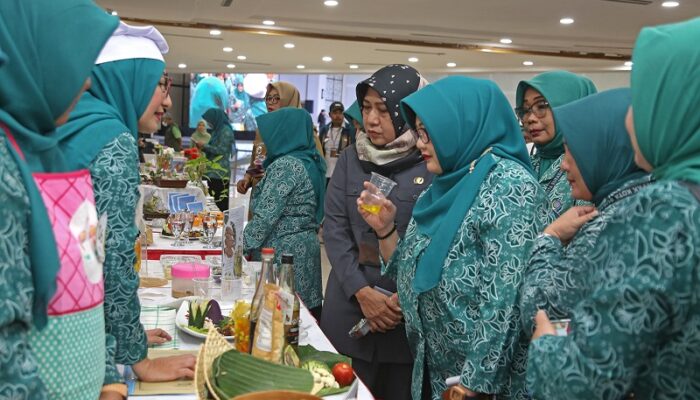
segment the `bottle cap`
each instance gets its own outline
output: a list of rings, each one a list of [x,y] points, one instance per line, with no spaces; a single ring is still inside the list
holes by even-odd
[[[281,263],[284,264],[293,264],[293,255],[291,254],[282,254]]]
[[[261,254],[273,254],[275,253],[273,248],[262,248]]]

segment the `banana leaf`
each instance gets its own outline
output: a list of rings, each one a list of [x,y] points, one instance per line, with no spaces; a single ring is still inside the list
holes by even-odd
[[[266,390],[290,390],[311,393],[313,386],[313,376],[309,371],[297,368],[271,363],[231,349],[215,359],[212,369],[212,379],[216,392],[226,398],[230,398],[247,393]]]

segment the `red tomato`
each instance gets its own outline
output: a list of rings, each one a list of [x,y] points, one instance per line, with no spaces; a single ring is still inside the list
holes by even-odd
[[[334,365],[332,369],[332,373],[335,379],[341,387],[348,386],[353,382],[354,378],[354,372],[351,366],[347,363],[342,362]]]

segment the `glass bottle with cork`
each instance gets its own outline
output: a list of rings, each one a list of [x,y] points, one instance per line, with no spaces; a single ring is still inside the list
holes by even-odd
[[[250,344],[254,343],[255,328],[264,304],[264,289],[266,283],[276,284],[276,280],[273,262],[274,262],[274,249],[270,248],[262,248],[261,253],[262,263],[260,275],[257,280],[256,288],[251,305],[250,318]]]
[[[280,297],[282,305],[285,340],[296,352],[299,342],[299,317],[300,303],[295,291],[294,278],[294,268],[293,255],[289,254],[283,254],[281,260],[281,265],[279,275]]]

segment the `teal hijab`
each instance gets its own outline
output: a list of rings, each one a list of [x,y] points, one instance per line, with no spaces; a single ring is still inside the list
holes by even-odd
[[[67,170],[87,168],[105,145],[124,132],[131,133],[134,138],[138,139],[138,121],[152,99],[156,87],[164,71],[165,63],[155,59],[127,59],[96,65],[92,72],[92,86],[82,97],[70,115],[69,121],[57,130],[57,137],[60,142],[60,146],[67,158],[66,162]]]
[[[256,118],[260,134],[267,149],[267,156],[262,165],[266,168],[278,158],[287,155],[297,158],[302,162],[311,181],[317,200],[316,222],[320,224],[323,219],[325,189],[326,163],[317,151],[314,137],[313,124],[309,113],[303,109],[287,107],[270,113],[264,114]]]
[[[229,120],[225,112],[218,108],[210,108],[201,116],[211,127],[211,136],[213,140],[223,128],[224,130],[229,124]]]
[[[118,25],[118,19],[108,15],[89,0],[2,0],[0,4],[0,46],[7,55],[8,61],[0,71],[0,123],[8,128],[22,151],[22,156],[11,148],[11,153],[17,164],[30,199],[31,217],[27,224],[29,239],[29,254],[34,288],[33,309],[33,323],[38,328],[45,327],[47,320],[47,306],[55,291],[55,280],[60,264],[53,234],[44,203],[32,177],[33,172],[60,172],[65,166],[55,135],[55,120],[68,109],[89,75],[100,51]]]
[[[529,80],[525,80],[520,82],[517,88],[516,95],[516,107],[522,107],[524,100],[524,95],[528,88],[532,88],[536,90],[545,98],[552,108],[561,106],[584,97],[597,92],[596,87],[590,79],[567,71],[560,70],[542,73]],[[555,124],[555,137],[548,143],[543,146],[535,145],[538,153],[541,159],[540,175],[547,171],[553,162],[564,153],[563,140],[560,127]]]
[[[506,98],[499,88],[491,81],[458,76],[452,76],[440,80],[403,99],[401,106],[404,118],[415,130],[415,116],[420,117],[434,145],[443,173],[434,177],[431,185],[417,202],[413,210],[413,216],[419,232],[431,238],[429,245],[419,260],[413,286],[418,293],[428,291],[437,285],[441,277],[443,262],[447,257],[453,240],[467,213],[479,192],[482,183],[496,163],[491,154],[484,154],[489,148],[491,153],[516,162],[534,175],[519,125]]]
[[[700,43],[700,17],[684,22],[643,29],[638,37],[633,54],[634,64],[631,77],[634,126],[639,147],[646,160],[655,168],[652,173],[658,180],[681,180],[699,184],[700,180]]]
[[[196,128],[196,125],[200,118],[211,108],[218,108],[222,110],[226,110],[228,103],[228,92],[224,83],[219,78],[210,76],[203,79],[198,83],[192,95],[190,106],[190,128]]]
[[[361,127],[365,126],[364,125],[362,115],[362,113],[357,102],[358,101],[354,101],[350,107],[344,112],[345,117],[349,120],[353,120],[358,122]]]
[[[573,157],[587,187],[593,195],[593,201],[597,207],[608,195],[628,181],[640,177],[646,174],[634,163],[634,152],[625,127],[625,118],[631,102],[631,90],[626,88],[605,91],[553,109],[556,125],[561,127],[565,142]]]

